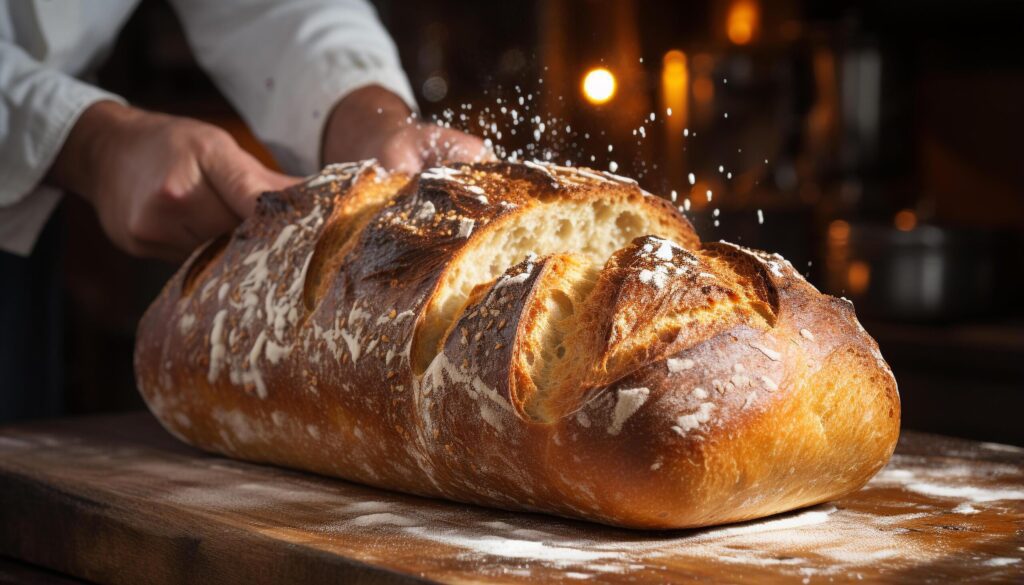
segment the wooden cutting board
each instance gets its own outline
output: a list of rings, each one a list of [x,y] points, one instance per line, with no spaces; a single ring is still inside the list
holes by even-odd
[[[1024,449],[906,432],[891,464],[863,490],[843,500],[759,521],[713,529],[659,533],[628,531],[538,515],[518,514],[402,495],[293,471],[229,460],[191,449],[168,436],[147,413],[27,424],[0,429],[0,555],[101,583],[302,583],[523,582],[662,583],[666,582],[809,583],[852,581],[1024,583]]]

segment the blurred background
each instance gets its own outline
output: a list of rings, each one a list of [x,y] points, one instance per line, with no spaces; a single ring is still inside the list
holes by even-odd
[[[906,428],[1024,445],[1024,304],[1019,299],[1024,285],[1024,51],[1021,42],[1024,2],[907,0],[876,3],[745,0],[664,1],[552,0],[530,2],[380,1],[375,4],[396,42],[425,117],[489,137],[503,156],[591,166],[638,178],[642,186],[681,205],[705,240],[723,239],[782,253],[821,290],[851,299],[867,330],[877,338],[899,381]],[[61,309],[64,371],[40,373],[40,381],[71,414],[143,408],[134,386],[131,359],[135,324],[174,267],[128,258],[106,241],[89,206],[68,196],[52,229],[64,232],[45,253],[62,256],[61,285],[50,302]],[[140,106],[203,119],[222,126],[266,162],[273,162],[195,62],[171,7],[158,0],[143,0],[98,78],[101,84]]]

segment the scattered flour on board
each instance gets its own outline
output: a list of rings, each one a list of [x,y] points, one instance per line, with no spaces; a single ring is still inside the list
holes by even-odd
[[[381,555],[414,537],[457,549],[453,553],[470,560],[510,559],[509,563],[483,563],[479,565],[534,571],[545,566],[573,572],[573,579],[594,578],[606,573],[628,574],[637,570],[658,570],[664,559],[700,559],[726,565],[767,568],[790,580],[844,578],[883,567],[893,570],[939,562],[954,553],[953,545],[931,539],[939,518],[943,524],[976,522],[974,517],[959,516],[985,513],[1010,501],[1024,499],[1024,491],[1004,482],[1000,486],[990,483],[993,477],[1019,477],[1021,466],[989,462],[953,463],[933,467],[919,464],[918,457],[896,455],[889,466],[864,489],[890,490],[894,487],[924,496],[924,500],[906,500],[904,510],[881,514],[867,513],[855,498],[842,504],[820,506],[761,520],[701,530],[671,531],[663,534],[635,533],[596,526],[582,531],[579,523],[538,516],[495,512],[380,493],[368,499],[368,488],[335,484],[273,469],[220,460],[201,465],[174,460],[140,463],[129,451],[89,450],[75,444],[58,442],[51,447],[60,450],[80,471],[112,468],[110,461],[121,459],[120,468],[131,470],[132,478],[175,478],[162,484],[156,500],[219,513],[267,511],[293,507],[318,510],[310,530],[324,533],[374,530],[374,538],[366,544]],[[236,440],[243,441],[264,422],[239,417],[237,412],[223,411],[217,414]],[[22,434],[0,437],[0,448],[12,452],[48,445],[45,436]],[[1014,550],[975,558],[976,566],[1016,569],[1024,562]],[[977,536],[995,543],[1000,534]]]
[[[409,517],[386,512],[358,516],[352,519],[351,523],[356,526],[374,526],[383,525],[406,526],[415,526],[419,521]]]
[[[1022,562],[1022,560],[1017,558],[1001,557],[995,557],[986,560],[982,563],[987,566],[998,567],[1007,566],[1015,564]]]
[[[979,510],[967,503],[959,503],[952,511],[953,513],[962,514],[975,514],[979,513]]]
[[[1013,490],[1007,489],[994,489],[972,486],[959,486],[941,485],[930,483],[910,483],[905,487],[911,491],[926,495],[944,498],[953,498],[967,500],[974,502],[988,502],[1000,500],[1024,500],[1024,489]]]
[[[411,534],[437,542],[471,550],[477,553],[494,556],[552,562],[557,566],[564,566],[581,562],[614,558],[617,554],[613,551],[589,550],[534,541],[508,538],[500,536],[475,534],[456,530],[439,530],[435,528],[411,527],[405,530]]]

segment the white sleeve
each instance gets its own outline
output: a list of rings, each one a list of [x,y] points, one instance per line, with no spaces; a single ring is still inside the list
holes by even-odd
[[[53,188],[40,185],[79,116],[91,104],[103,100],[123,102],[121,98],[42,65],[16,45],[0,40],[0,155],[0,250],[23,255],[29,254],[39,234],[60,197],[60,192]]]
[[[284,169],[295,174],[308,174],[319,170],[322,130],[332,107],[349,92],[370,85],[378,85],[395,93],[415,109],[415,100],[400,63],[396,48],[370,5],[363,0],[172,0],[197,58],[256,133],[268,146]]]

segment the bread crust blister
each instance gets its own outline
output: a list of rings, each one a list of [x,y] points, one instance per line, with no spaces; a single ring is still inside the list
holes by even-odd
[[[847,302],[820,294],[783,258],[725,243],[701,243],[689,222],[669,202],[642,191],[633,181],[598,171],[536,163],[455,164],[410,176],[385,171],[371,161],[331,166],[299,186],[261,196],[256,213],[230,235],[200,248],[170,281],[140,323],[135,357],[138,385],[152,411],[172,434],[198,447],[238,458],[293,467],[391,489],[517,510],[533,510],[636,528],[680,528],[746,520],[840,497],[862,486],[887,462],[899,433],[899,400],[893,375]]]

